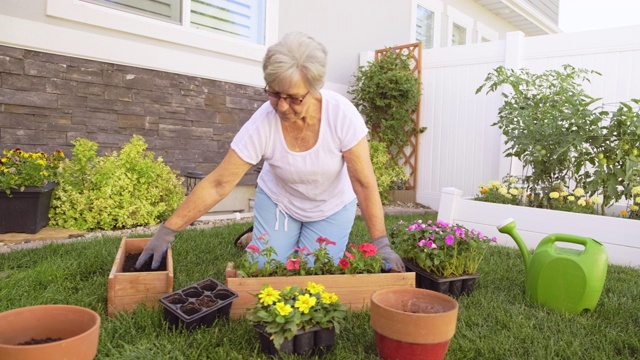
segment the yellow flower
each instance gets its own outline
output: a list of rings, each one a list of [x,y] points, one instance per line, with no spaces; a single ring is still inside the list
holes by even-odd
[[[506,188],[507,187],[500,187],[498,191],[501,195],[506,195],[508,192]]]
[[[623,210],[620,212],[621,217],[622,216],[626,216],[627,215],[627,211]]]
[[[564,191],[563,190],[560,194],[561,197],[564,197],[568,195],[568,192]]]
[[[484,195],[485,194],[488,192],[488,189],[483,187],[482,189],[481,187],[480,193]]]
[[[264,304],[265,305],[271,305],[280,299],[280,291],[274,289],[270,286],[268,286],[263,289],[262,290],[258,296],[260,303]]]
[[[559,193],[554,191],[555,192],[551,192],[549,195],[550,198],[554,199],[559,198],[560,194]]]
[[[595,196],[594,196],[589,200],[595,204],[599,204],[601,201],[599,197]]]
[[[576,203],[580,206],[584,206],[586,205],[586,201],[583,199],[580,200]]]
[[[294,305],[297,309],[298,308],[301,313],[308,313],[311,307],[312,308],[316,303],[316,298],[308,294],[304,294],[304,295],[299,296],[297,300]]]
[[[632,188],[631,193],[634,195],[636,195],[640,194],[640,186],[637,186]]]
[[[581,188],[576,188],[574,191],[574,195],[580,197],[585,195],[585,191]]]
[[[514,188],[511,188],[509,191],[510,194],[516,196],[520,193],[519,192],[518,189]]]
[[[519,180],[515,177],[510,177],[509,179],[509,183],[513,184],[517,182]]]
[[[275,308],[278,312],[280,315],[285,316],[287,315],[293,311],[292,307],[288,304],[286,304],[283,302],[278,302],[275,306]]]
[[[320,284],[317,284],[313,282],[308,282],[307,284],[307,288],[310,293],[313,294],[318,293],[324,291],[324,286]]]
[[[635,200],[636,203],[640,203],[640,197],[636,197]]]
[[[338,298],[336,294],[334,293],[323,292],[321,295],[321,299],[323,303],[328,304],[334,303],[334,302],[338,301]]]
[[[567,196],[567,200],[570,201],[574,201],[575,199],[576,198],[572,195],[568,195],[570,196]]]
[[[629,209],[633,211],[636,211],[640,209],[640,207],[635,205],[630,205]]]

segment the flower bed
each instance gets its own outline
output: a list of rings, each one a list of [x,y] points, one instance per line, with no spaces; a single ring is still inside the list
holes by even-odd
[[[549,234],[560,233],[583,236],[593,238],[603,244],[607,251],[610,263],[627,266],[640,266],[640,243],[636,234],[640,234],[640,221],[606,216],[583,214],[510,205],[498,204],[476,201],[471,198],[463,198],[462,191],[454,188],[443,188],[439,208],[438,219],[450,223],[459,223],[476,229],[488,236],[496,236],[498,244],[512,247],[516,247],[515,242],[507,235],[499,233],[496,226],[508,218],[513,218],[516,222],[516,229],[529,249],[535,248],[542,239]]]

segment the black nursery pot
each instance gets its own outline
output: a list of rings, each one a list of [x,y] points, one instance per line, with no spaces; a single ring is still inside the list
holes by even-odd
[[[479,274],[468,275],[444,278],[438,277],[426,271],[412,262],[404,261],[407,271],[411,271],[416,273],[416,287],[419,288],[430,290],[454,297],[457,297],[461,295],[469,295],[474,291],[477,278],[479,277]]]
[[[260,340],[260,348],[262,353],[273,356],[284,354],[294,354],[298,355],[311,356],[315,355],[322,356],[332,349],[335,341],[335,329],[317,328],[315,327],[305,331],[299,330],[292,339],[285,339],[278,350],[270,338],[271,334],[265,331],[264,327],[260,325],[254,325],[255,330],[258,332]]]
[[[164,307],[164,319],[174,328],[180,326],[184,326],[188,331],[202,326],[207,327],[211,326],[216,320],[223,319],[228,319],[231,306],[234,299],[239,295],[214,279],[206,279],[197,283],[171,293],[162,297],[159,301]]]

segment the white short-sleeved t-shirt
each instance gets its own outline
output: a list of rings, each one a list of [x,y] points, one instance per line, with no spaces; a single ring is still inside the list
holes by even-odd
[[[336,212],[355,198],[342,153],[354,146],[367,135],[368,130],[362,117],[353,104],[343,96],[328,90],[321,90],[322,100],[322,113],[318,141],[312,149],[304,152],[294,152],[288,149],[283,135],[280,118],[269,102],[263,104],[235,136],[230,147],[245,161],[255,164],[264,158],[264,164],[258,179],[258,184],[273,201],[288,214],[301,221],[315,221],[323,219]]]

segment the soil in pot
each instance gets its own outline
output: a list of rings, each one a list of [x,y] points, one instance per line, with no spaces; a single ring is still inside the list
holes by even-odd
[[[442,306],[433,302],[420,299],[412,299],[403,305],[402,311],[409,313],[420,314],[432,314],[443,313],[447,310]]]
[[[26,345],[37,345],[51,343],[61,341],[64,339],[60,338],[54,338],[48,337],[46,338],[41,338],[37,339],[33,338],[31,340],[19,343],[17,345],[21,346]]]
[[[149,257],[140,269],[136,269],[135,265],[137,261],[141,254],[142,253],[130,253],[125,256],[125,259],[122,272],[144,272],[163,271],[167,271],[166,259],[166,255],[163,255],[163,258],[158,268],[156,269],[151,269],[152,257]]]

